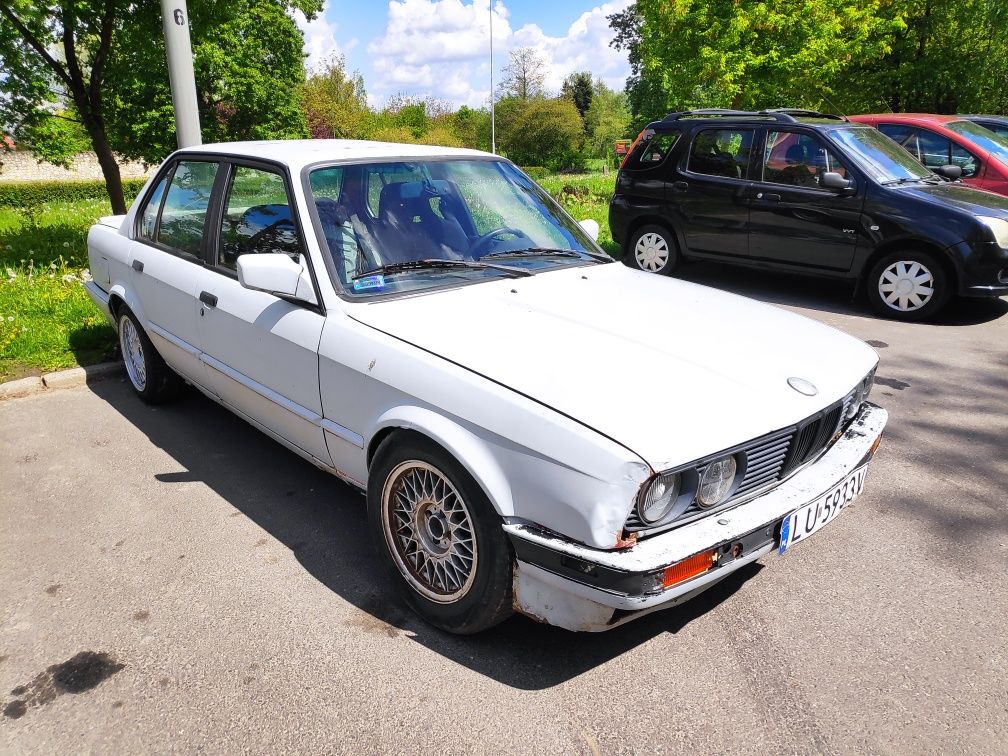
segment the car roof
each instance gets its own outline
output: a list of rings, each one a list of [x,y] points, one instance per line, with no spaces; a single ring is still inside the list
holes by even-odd
[[[676,127],[680,124],[703,125],[730,125],[734,123],[798,125],[803,125],[817,128],[831,128],[849,126],[846,117],[811,110],[784,108],[776,108],[759,111],[745,111],[725,109],[709,109],[669,113],[661,119],[649,123],[646,128],[662,130]]]
[[[1008,123],[1008,116],[992,114],[960,114],[958,117],[962,119],[971,120],[980,120],[991,121],[1001,123]]]
[[[862,119],[880,120],[894,123],[944,125],[951,122],[963,120],[963,116],[943,114],[909,113],[878,113],[849,116],[853,120],[858,121]]]
[[[300,140],[271,140],[212,143],[183,148],[180,153],[211,153],[270,160],[287,164],[294,173],[307,165],[321,162],[351,160],[386,160],[400,158],[473,157],[496,157],[489,153],[471,149],[360,140],[324,139],[304,139]]]

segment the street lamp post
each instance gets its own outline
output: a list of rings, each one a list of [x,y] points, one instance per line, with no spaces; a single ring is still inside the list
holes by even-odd
[[[489,6],[490,10],[490,94],[491,116],[491,151],[496,154],[495,135],[495,105],[494,82],[493,55],[493,0],[490,0]]]
[[[194,76],[193,62],[187,10],[185,0],[161,0],[161,4],[166,51],[175,117],[178,147],[182,148],[202,144],[201,133]]]

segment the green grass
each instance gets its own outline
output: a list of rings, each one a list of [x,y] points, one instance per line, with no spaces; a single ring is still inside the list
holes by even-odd
[[[86,199],[70,202],[51,202],[18,209],[0,206],[0,380],[103,361],[115,354],[115,333],[89,299],[81,283],[89,277],[86,244],[87,230],[100,216],[112,213],[106,200]],[[608,203],[614,188],[615,172],[546,176],[540,182],[578,221],[589,217],[600,223],[600,245],[613,256],[617,251],[608,229]]]
[[[82,285],[87,276],[86,236],[89,227],[98,217],[112,213],[106,200],[80,200],[75,202],[44,204],[21,209],[0,208],[0,380],[102,361],[114,354],[115,332],[91,302]]]

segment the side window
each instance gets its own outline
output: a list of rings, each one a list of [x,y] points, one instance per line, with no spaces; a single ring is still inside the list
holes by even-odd
[[[835,172],[847,179],[847,170],[838,158],[818,139],[812,135],[781,131],[769,131],[764,156],[763,181],[780,184],[818,188],[821,176],[827,172]]]
[[[980,164],[978,159],[971,153],[957,144],[951,143],[951,164],[959,166],[962,170],[962,178],[968,178],[975,177],[979,172]]]
[[[291,213],[283,177],[274,172],[236,165],[232,176],[222,221],[217,265],[235,271],[238,256],[245,254],[284,253],[297,260],[302,251],[302,245]]]
[[[734,178],[743,178],[747,177],[754,131],[750,129],[726,129],[709,129],[701,131],[694,137],[688,160],[688,170],[697,173]]]
[[[936,168],[949,164],[952,143],[949,139],[921,128],[918,132],[918,142],[920,150],[920,160],[929,168]]]
[[[906,149],[917,160],[922,161],[922,157],[918,146],[917,133],[913,127],[897,124],[880,124],[878,127],[879,131],[888,136]]]
[[[156,229],[157,220],[165,187],[171,174],[168,172],[159,182],[150,196],[145,206],[141,215],[140,230],[140,236],[145,239],[153,241]]]
[[[212,189],[218,168],[218,163],[196,161],[182,161],[177,166],[167,193],[157,230],[157,241],[178,250],[198,257],[201,253],[204,225]]]
[[[670,132],[657,132],[649,139],[643,142],[628,159],[624,168],[634,170],[646,169],[660,165],[670,153],[680,137],[680,132],[674,131]]]

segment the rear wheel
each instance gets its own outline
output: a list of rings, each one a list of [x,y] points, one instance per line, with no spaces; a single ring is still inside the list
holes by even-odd
[[[447,631],[463,634],[475,633],[495,625],[512,613],[512,560],[510,547],[501,527],[501,520],[482,490],[463,467],[440,447],[415,434],[393,434],[380,444],[370,470],[367,495],[369,521],[376,548],[399,585],[404,599],[424,620]]]
[[[624,258],[624,262],[631,267],[647,272],[668,275],[672,273],[678,262],[678,252],[674,236],[668,228],[653,224],[644,226],[637,230],[630,240]]]
[[[152,404],[162,403],[176,397],[184,385],[182,379],[164,362],[135,316],[127,307],[123,306],[118,315],[118,326],[120,346],[128,377],[134,390],[143,401]]]
[[[868,275],[867,288],[869,298],[875,310],[885,317],[909,321],[926,319],[941,310],[952,296],[950,277],[936,258],[927,252],[911,250],[905,250],[886,255],[875,264]]]

